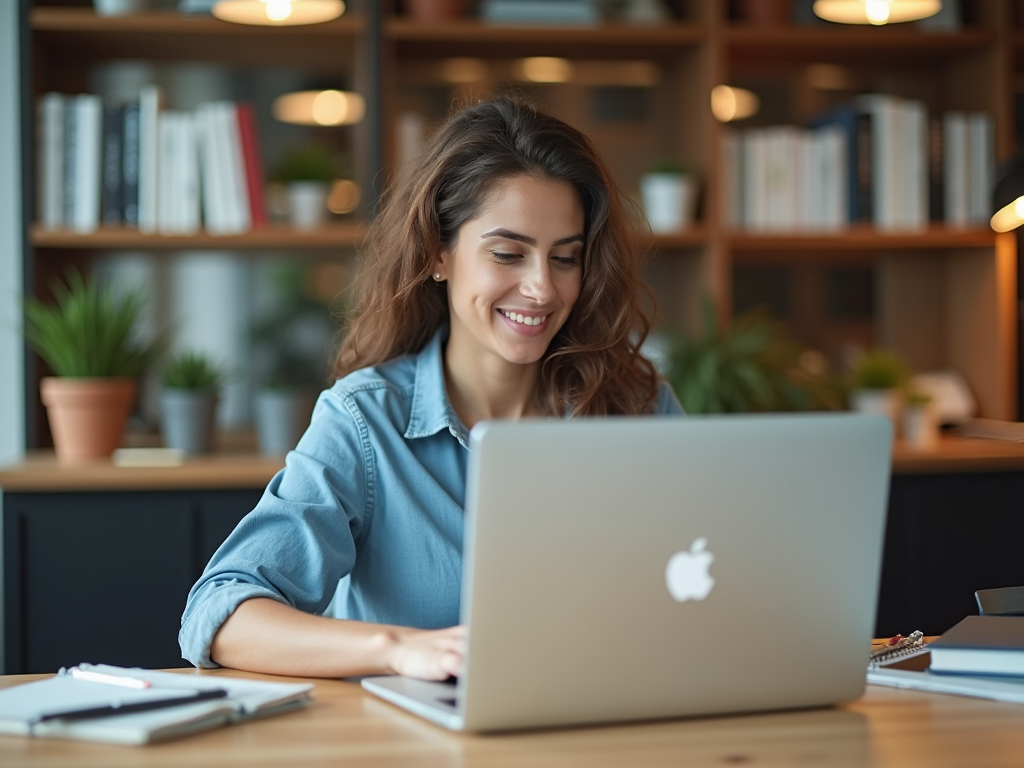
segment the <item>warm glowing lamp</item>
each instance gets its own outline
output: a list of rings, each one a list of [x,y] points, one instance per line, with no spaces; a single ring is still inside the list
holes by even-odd
[[[813,11],[819,17],[829,21],[847,24],[863,24],[880,25],[918,20],[930,17],[938,13],[942,6],[941,0],[814,0]]]
[[[732,87],[725,85],[716,85],[711,92],[711,107],[714,117],[721,122],[728,122],[749,117],[757,113],[760,107],[760,101],[757,95],[746,89]]]
[[[365,99],[358,93],[335,90],[310,90],[291,93],[280,96],[273,103],[273,114],[280,121],[293,124],[319,126],[335,126],[359,123],[365,115]]]
[[[1009,232],[1024,224],[1024,158],[1018,155],[1009,160],[999,168],[992,198],[993,209],[995,212],[990,221],[991,228],[998,232]]]
[[[290,25],[303,25],[327,22],[341,16],[345,10],[345,3],[341,0],[219,0],[211,7],[214,16],[225,21],[242,24],[279,26]]]
[[[556,57],[531,57],[520,60],[519,69],[523,78],[528,81],[540,83],[561,83],[571,81],[573,74],[573,66],[567,59]]]

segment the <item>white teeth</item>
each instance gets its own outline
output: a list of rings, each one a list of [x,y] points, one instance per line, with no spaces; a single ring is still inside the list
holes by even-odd
[[[541,316],[535,317],[527,316],[517,313],[502,311],[503,314],[509,319],[515,322],[529,326],[536,326],[542,324],[544,321],[546,316]]]

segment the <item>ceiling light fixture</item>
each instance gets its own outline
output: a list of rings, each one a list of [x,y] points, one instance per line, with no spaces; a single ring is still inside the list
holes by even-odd
[[[343,0],[219,0],[212,7],[212,14],[221,20],[242,24],[275,26],[316,24],[330,21],[342,15],[346,7]]]
[[[814,0],[813,11],[819,18],[834,22],[848,24],[863,24],[880,25],[920,20],[937,14],[942,8],[941,0]]]

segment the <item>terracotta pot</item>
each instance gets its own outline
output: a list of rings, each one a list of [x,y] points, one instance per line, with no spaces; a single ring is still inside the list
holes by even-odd
[[[414,19],[425,21],[436,21],[460,18],[465,14],[466,0],[404,0],[403,4],[406,15]]]
[[[41,402],[46,406],[58,461],[62,463],[82,463],[110,456],[121,443],[126,423],[137,394],[137,381],[129,378],[76,378],[46,377],[40,381]]]
[[[745,23],[765,25],[772,25],[787,24],[792,20],[793,0],[739,0],[737,7],[739,20]]]

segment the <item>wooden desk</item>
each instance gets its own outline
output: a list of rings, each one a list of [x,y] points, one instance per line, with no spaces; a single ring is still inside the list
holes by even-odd
[[[154,768],[196,768],[228,766],[414,766],[570,768],[574,766],[768,766],[874,766],[946,768],[1020,766],[1024,750],[1024,706],[869,686],[866,697],[835,709],[698,719],[482,736],[450,734],[363,692],[355,683],[318,680],[312,704],[306,710],[233,726],[149,747],[124,747],[0,736],[0,764],[7,768],[30,766],[101,768],[142,765]],[[36,679],[43,676],[0,677],[0,687]],[[219,670],[210,674],[262,677]]]

